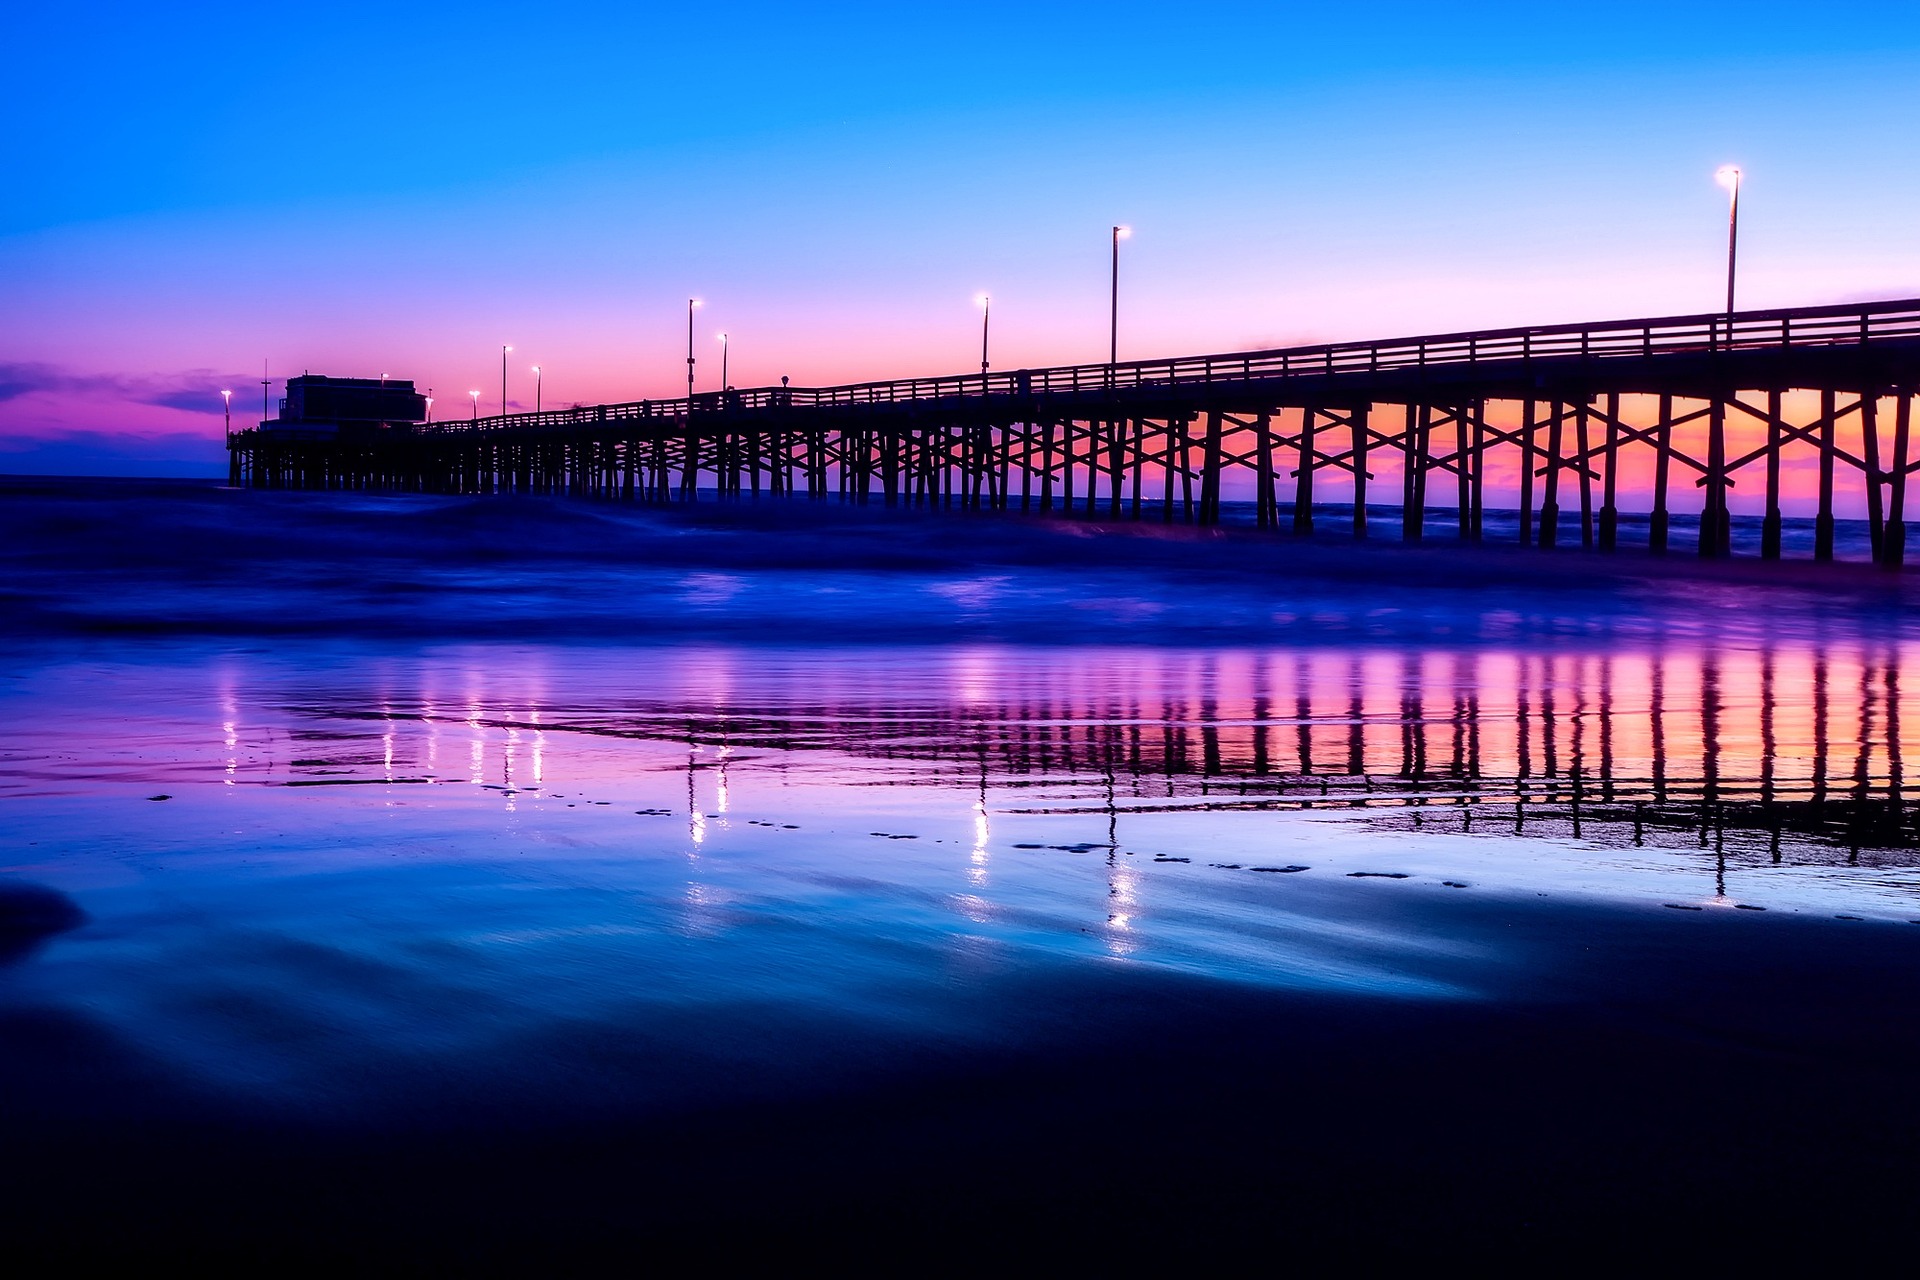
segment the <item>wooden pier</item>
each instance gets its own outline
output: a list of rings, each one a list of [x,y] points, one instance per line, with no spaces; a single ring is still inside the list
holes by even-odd
[[[1862,497],[1876,563],[1902,563],[1914,396],[1920,392],[1920,298],[1848,305],[1579,324],[810,388],[771,387],[408,426],[342,437],[260,427],[230,438],[230,481],[237,486],[478,494],[535,493],[654,503],[789,495],[867,503],[1214,525],[1230,491],[1251,499],[1259,528],[1315,533],[1315,504],[1345,503],[1352,536],[1366,538],[1369,508],[1398,507],[1401,538],[1483,539],[1489,491],[1515,511],[1521,544],[1617,549],[1625,494],[1641,496],[1649,550],[1668,552],[1673,512],[1698,512],[1698,554],[1715,558],[1734,551],[1730,490],[1753,480],[1762,558],[1781,558],[1783,474],[1812,470],[1815,560],[1833,559],[1836,497]]]

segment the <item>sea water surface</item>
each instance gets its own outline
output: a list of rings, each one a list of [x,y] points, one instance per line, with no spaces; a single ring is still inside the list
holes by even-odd
[[[18,482],[4,493],[7,664],[0,688],[5,1064],[14,1111],[52,1130],[193,1116],[315,1133],[468,1133],[726,1113],[1047,1061],[1177,1031],[1190,1009],[1307,998],[1349,1011],[1534,1009],[1631,1002],[1723,950],[1851,956],[1905,974],[1920,911],[1920,860],[1904,763],[1920,745],[1920,661],[1904,581],[1862,569],[1664,566],[1639,558],[1324,544],[1065,522],[789,507],[654,512],[543,500],[236,493],[208,486]],[[1658,1014],[1694,1037],[1747,1035],[1749,1010],[1685,999]],[[1627,960],[1596,969],[1596,939]]]

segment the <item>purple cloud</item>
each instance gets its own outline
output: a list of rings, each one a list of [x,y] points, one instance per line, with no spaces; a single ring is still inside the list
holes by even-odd
[[[34,394],[65,394],[90,399],[113,399],[186,411],[211,411],[219,407],[221,388],[239,389],[247,384],[242,374],[220,374],[210,369],[197,369],[162,375],[80,374],[43,362],[0,363],[0,403]]]

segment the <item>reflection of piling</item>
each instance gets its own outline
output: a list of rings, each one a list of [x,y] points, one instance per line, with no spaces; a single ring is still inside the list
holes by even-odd
[[[1779,642],[1756,654],[1671,649],[1601,655],[1475,653],[1403,662],[1349,652],[1270,656],[1244,670],[1242,656],[1207,658],[1179,680],[1138,677],[1058,681],[1030,698],[876,713],[853,702],[775,707],[726,706],[690,720],[682,704],[620,722],[573,726],[573,732],[674,741],[684,752],[687,821],[696,842],[724,811],[727,771],[748,768],[746,750],[834,750],[933,766],[927,780],[951,784],[956,764],[975,787],[1006,786],[1008,795],[1098,779],[1084,805],[1105,815],[1114,842],[1123,791],[1132,808],[1363,808],[1382,821],[1429,822],[1431,806],[1459,806],[1462,828],[1674,845],[1781,861],[1785,848],[1848,849],[1861,860],[1920,847],[1920,824],[1905,802],[1901,646],[1877,642],[1797,647]],[[556,722],[503,716],[484,722],[508,734],[568,732]],[[698,787],[703,758],[711,758],[717,790],[712,816],[701,812]]]

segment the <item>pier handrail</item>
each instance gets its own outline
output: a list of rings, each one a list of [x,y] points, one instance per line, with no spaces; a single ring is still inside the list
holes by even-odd
[[[1463,332],[1204,355],[884,380],[820,387],[764,387],[546,411],[419,424],[414,432],[436,434],[578,428],[624,422],[659,422],[729,412],[921,403],[948,404],[969,399],[1207,386],[1221,388],[1307,376],[1322,378],[1410,369],[1463,368],[1552,360],[1613,361],[1692,353],[1718,354],[1920,340],[1920,298],[1862,303],[1543,326]]]

